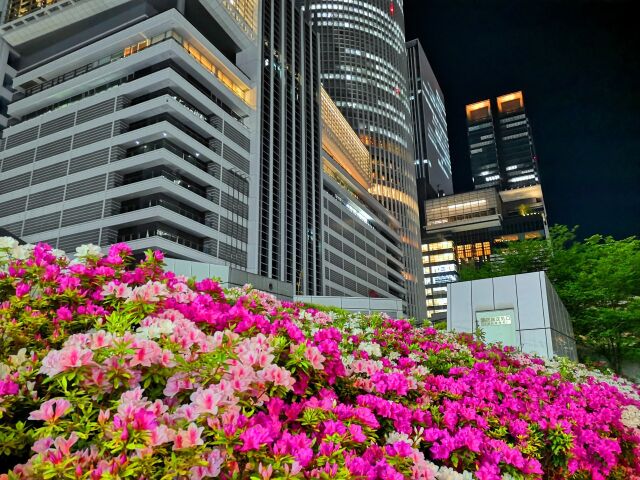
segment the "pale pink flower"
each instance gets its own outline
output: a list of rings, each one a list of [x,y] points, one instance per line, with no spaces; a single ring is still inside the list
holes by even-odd
[[[179,372],[168,378],[163,394],[168,397],[172,397],[184,390],[191,390],[198,387],[198,384],[191,379],[187,373]]]
[[[54,422],[70,411],[72,407],[71,403],[65,399],[61,398],[57,398],[46,401],[42,404],[38,410],[31,412],[28,418],[31,420],[39,420],[47,422]]]
[[[104,298],[105,297],[111,295],[117,298],[128,299],[133,294],[133,289],[129,287],[127,283],[118,283],[111,281],[103,286],[102,294]]]
[[[323,363],[326,359],[321,353],[317,347],[311,346],[307,346],[305,353],[305,357],[311,364],[314,369],[319,370],[323,370]]]
[[[190,423],[187,430],[180,430],[176,433],[174,441],[174,445],[173,449],[176,450],[189,448],[195,446],[203,445],[204,443],[201,437],[201,434],[205,427],[197,427],[194,423]]]
[[[216,478],[220,475],[222,466],[224,462],[225,454],[218,449],[214,449],[206,456],[207,466],[205,467],[197,466],[199,467],[192,467],[190,471],[192,480],[201,480],[205,478]]]
[[[193,393],[190,398],[195,409],[198,414],[208,414],[217,415],[219,406],[223,404],[222,403],[224,397],[224,393],[214,385],[205,390],[199,390]]]
[[[234,390],[239,391],[245,391],[257,378],[255,371],[251,367],[241,364],[230,367],[227,374],[227,378],[233,387]]]
[[[157,303],[161,297],[164,298],[168,297],[170,292],[165,284],[156,281],[154,282],[149,281],[144,285],[135,288],[127,301],[140,301],[146,303]]]
[[[158,427],[150,432],[150,446],[157,446],[171,441],[175,438],[175,434],[173,430],[169,429],[166,425],[159,425]]]
[[[91,350],[80,348],[75,345],[70,347],[64,347],[62,350],[49,352],[42,362],[40,373],[46,374],[50,377],[54,376],[59,373],[73,368],[77,368],[92,364],[93,354]]]
[[[273,474],[273,466],[269,465],[266,467],[264,467],[261,462],[258,466],[258,472],[261,476],[262,480],[270,480]]]
[[[47,437],[34,442],[34,443],[32,447],[32,450],[40,454],[48,450],[53,444],[53,440],[51,437]]]
[[[295,379],[294,379],[289,371],[276,365],[269,365],[262,370],[258,372],[258,375],[261,380],[265,382],[271,382],[275,385],[284,387],[290,391],[295,383]]]
[[[90,347],[93,350],[97,349],[111,346],[113,341],[113,335],[104,331],[97,331],[91,336],[91,340]]]

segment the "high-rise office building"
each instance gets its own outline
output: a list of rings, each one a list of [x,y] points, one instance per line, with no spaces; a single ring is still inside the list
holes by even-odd
[[[174,258],[227,265],[252,271],[257,263],[255,235],[258,209],[251,205],[250,174],[255,171],[256,97],[258,14],[256,0],[203,0],[199,1],[167,0],[110,1],[86,0],[62,2],[10,2],[9,13],[0,33],[17,57],[13,101],[8,105],[9,125],[2,133],[0,160],[0,225],[29,242],[45,241],[59,248],[72,251],[81,243],[109,244],[125,240],[137,251],[158,247]]]
[[[472,175],[475,188],[497,187],[501,189],[512,189],[538,184],[539,180],[537,161],[530,125],[524,106],[523,95],[520,91],[498,97],[493,104],[489,99],[467,105],[466,110]]]
[[[421,225],[424,226],[424,202],[428,199],[453,194],[452,172],[448,138],[445,106],[442,92],[422,46],[418,39],[407,42],[410,103],[413,123],[415,153],[415,164]]]
[[[405,295],[404,285],[400,223],[369,193],[370,181],[369,175],[371,159],[368,151],[323,88],[322,92],[323,148],[323,213],[324,295],[402,299]]]
[[[527,239],[546,238],[548,234],[547,220],[541,185],[531,186],[499,191],[495,188],[485,188],[430,200],[425,203],[427,227],[423,237],[422,251],[428,314],[428,318],[433,321],[443,320],[447,310],[447,284],[458,281],[459,266],[466,264],[479,264],[493,259],[497,250],[507,242]]]
[[[296,5],[294,0],[262,0],[262,42],[260,94],[259,99],[260,130],[259,181],[259,274],[294,284],[296,295],[320,295],[322,290],[321,213],[322,172],[321,157],[321,119],[318,39]]]
[[[403,3],[385,0],[338,0],[330,2],[318,0],[297,0],[312,20],[320,39],[321,61],[321,81],[329,94],[372,155],[371,192],[401,223],[404,255],[404,272],[409,315],[421,319],[425,316],[423,280],[420,257],[420,226],[412,140],[413,134],[408,89]]]
[[[519,188],[537,184],[540,180],[538,170],[537,159],[529,120],[526,114],[524,104],[523,95],[521,91],[498,97],[496,101],[498,112],[497,116],[498,122],[497,126],[499,158],[501,167],[503,171],[504,189],[510,189]]]

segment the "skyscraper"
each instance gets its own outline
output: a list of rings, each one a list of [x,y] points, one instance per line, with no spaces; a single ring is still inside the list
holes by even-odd
[[[318,39],[296,5],[294,0],[262,0],[261,89],[258,108],[260,113],[259,198],[259,274],[294,284],[296,295],[320,295],[322,289],[321,214],[322,168],[320,89]]]
[[[31,2],[44,7],[32,12],[30,2],[12,2],[22,6],[10,14],[18,17],[2,26],[2,37],[18,55],[13,100],[9,105],[10,125],[4,130],[0,147],[0,226],[30,242],[43,241],[67,251],[85,242],[105,245],[126,240],[136,252],[158,247],[174,258],[227,265],[244,270],[252,268],[251,256],[258,250],[251,240],[257,221],[257,208],[252,204],[249,179],[252,169],[252,140],[256,126],[257,13],[255,0],[185,2],[178,0],[103,1],[85,0],[76,2]]]
[[[401,223],[404,259],[404,272],[409,315],[422,319],[426,315],[420,252],[420,226],[412,138],[413,134],[408,89],[403,3],[386,0],[338,0],[330,2],[318,0],[297,0],[311,18],[320,38],[321,62],[321,82],[372,155],[371,192]]]
[[[420,42],[416,39],[407,43],[410,104],[412,113],[415,151],[415,164],[421,225],[425,226],[424,209],[424,202],[428,199],[453,194],[452,172],[447,131],[446,114],[443,95],[439,85]]]
[[[498,153],[490,99],[465,106],[466,108],[469,146],[472,178],[476,189],[498,186],[502,186],[500,167],[498,161]]]
[[[493,105],[489,99],[467,105],[466,109],[472,174],[475,188],[483,188],[495,186],[501,189],[510,189],[523,187],[539,183],[537,159],[529,121],[524,106],[523,93],[520,91],[498,97]]]
[[[538,172],[537,159],[529,120],[525,112],[523,95],[521,91],[498,97],[496,102],[498,111],[498,123],[496,131],[498,138],[499,161],[503,172],[504,189],[513,189],[537,184],[540,180]]]

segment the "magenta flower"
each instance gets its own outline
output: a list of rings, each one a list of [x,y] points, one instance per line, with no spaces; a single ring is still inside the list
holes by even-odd
[[[11,380],[0,380],[0,396],[4,396],[15,395],[19,392],[19,385],[15,382]]]

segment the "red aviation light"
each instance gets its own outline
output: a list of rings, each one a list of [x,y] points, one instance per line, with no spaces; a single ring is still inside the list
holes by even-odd
[[[391,17],[392,15],[393,17],[395,10],[395,5],[393,0],[391,0],[389,9]]]

